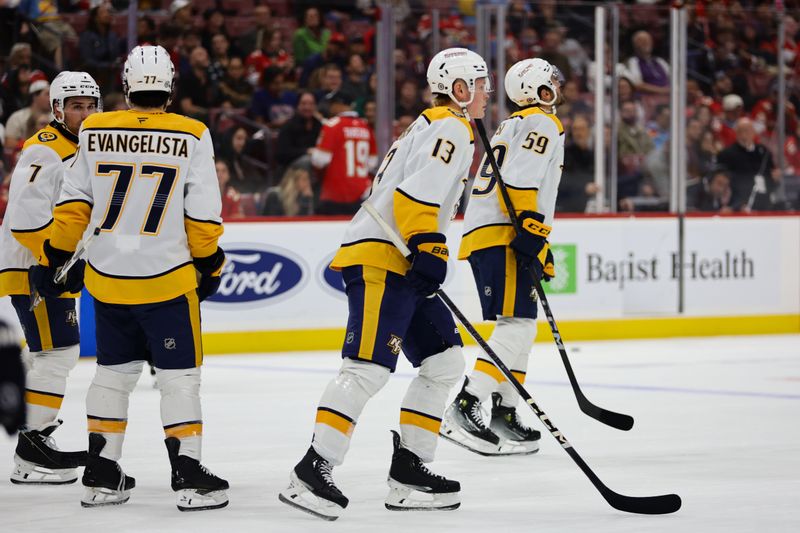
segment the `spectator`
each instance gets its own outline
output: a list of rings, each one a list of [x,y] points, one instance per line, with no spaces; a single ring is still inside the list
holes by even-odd
[[[636,124],[640,126],[644,126],[646,113],[642,104],[636,97],[635,87],[632,81],[628,78],[623,76],[618,78],[618,96],[619,108],[626,102],[632,102],[636,109]]]
[[[537,57],[545,60],[559,69],[564,77],[564,79],[568,81],[572,79],[573,73],[572,67],[569,58],[559,50],[562,45],[562,34],[563,28],[559,25],[554,25],[547,28],[543,35],[541,46],[541,50]]]
[[[718,157],[718,162],[730,175],[732,194],[731,204],[734,209],[747,211],[754,210],[763,210],[773,208],[773,203],[770,197],[775,190],[775,185],[781,178],[779,170],[775,168],[771,154],[767,148],[755,141],[756,133],[752,121],[747,118],[740,118],[735,124],[736,142],[721,152]]]
[[[313,166],[319,169],[325,169],[321,185],[320,203],[317,210],[319,214],[338,215],[353,215],[360,208],[360,204],[371,185],[370,170],[377,162],[377,150],[374,135],[364,119],[359,118],[352,108],[352,99],[346,93],[338,92],[328,96],[328,106],[335,119],[328,121],[323,127],[317,144],[310,154]]]
[[[49,94],[50,84],[45,80],[38,80],[30,84],[29,90],[31,97],[31,105],[18,110],[11,115],[6,123],[5,140],[5,147],[10,148],[16,148],[19,143],[23,142],[37,130],[31,130],[29,122],[32,116],[34,118],[40,114],[44,114],[52,120],[50,116],[50,107]]]
[[[310,149],[316,145],[322,125],[318,115],[315,96],[311,93],[306,91],[299,95],[297,107],[294,116],[282,126],[277,137],[276,150],[277,154],[276,159],[283,166],[289,166],[299,158],[308,154]]]
[[[48,56],[52,57],[57,70],[63,70],[63,43],[64,39],[76,40],[78,37],[73,27],[60,17],[57,0],[39,0],[37,1],[28,1],[20,3],[20,9],[28,20],[32,21],[38,30],[37,35],[41,47]]]
[[[744,104],[742,98],[735,94],[727,94],[722,100],[723,117],[714,123],[713,128],[716,133],[716,140],[724,149],[736,142],[736,135],[734,128],[736,123],[744,114]]]
[[[719,168],[713,172],[709,178],[703,180],[703,187],[695,199],[695,209],[706,212],[731,213],[733,210],[732,203],[732,197],[731,182],[729,174],[725,169]]]
[[[271,8],[266,4],[255,6],[252,15],[255,25],[254,29],[242,35],[238,43],[243,54],[248,55],[265,47],[270,40],[275,23],[272,19]]]
[[[213,81],[217,82],[224,77],[231,57],[230,48],[230,43],[227,36],[221,32],[213,36],[211,40],[211,55],[210,74]]]
[[[147,15],[140,15],[137,21],[137,45],[152,45],[156,44],[158,35],[157,26],[153,18]],[[142,9],[141,3],[138,9]]]
[[[642,176],[641,167],[645,157],[653,150],[653,142],[645,130],[637,124],[637,110],[634,102],[629,101],[622,103],[620,110],[620,121],[618,131],[618,138],[619,176],[618,193],[621,198],[636,196]]]
[[[225,220],[235,219],[244,217],[244,211],[241,202],[241,195],[230,184],[230,169],[227,161],[218,158],[215,162],[216,172],[220,189],[222,202],[222,207],[220,216]]]
[[[343,85],[342,72],[341,68],[334,63],[330,63],[321,69],[319,73],[319,89],[314,92],[317,101],[321,103],[320,108],[322,115],[327,117],[331,116],[328,111],[327,106],[326,96],[340,91]]]
[[[311,55],[322,53],[329,41],[331,34],[330,30],[322,27],[321,16],[319,10],[315,7],[310,7],[305,10],[303,17],[303,26],[297,29],[293,35],[292,44],[292,49],[295,59],[298,64],[303,64]]]
[[[348,60],[346,71],[346,77],[342,83],[341,90],[347,93],[358,103],[362,103],[369,95],[369,90],[368,81],[366,75],[367,71],[366,64],[362,56],[357,54],[351,54]]]
[[[592,114],[592,107],[586,103],[582,98],[579,89],[579,84],[575,81],[567,81],[564,85],[562,90],[563,98],[563,102],[558,105],[558,114],[561,118],[562,122],[577,115]]]
[[[655,150],[659,150],[669,141],[671,124],[671,114],[669,105],[664,104],[660,104],[655,108],[654,119],[647,124],[648,133],[653,141],[653,146]]]
[[[210,51],[213,50],[213,38],[219,34],[224,34],[227,40],[227,36],[225,26],[225,19],[221,10],[212,7],[203,11],[203,28],[201,32],[201,39],[203,47]]]
[[[420,91],[416,81],[410,79],[402,82],[399,89],[397,101],[395,105],[395,119],[405,115],[417,116],[426,108],[420,97]]]
[[[30,84],[34,81],[34,74],[39,73],[41,79],[47,79],[38,71],[31,70],[32,51],[30,45],[26,43],[17,43],[12,48],[8,60],[8,69],[0,80],[0,123],[5,123],[11,114],[27,105]]]
[[[254,93],[251,104],[250,113],[258,123],[273,129],[279,129],[292,115],[298,98],[295,93],[284,90],[284,75],[282,69],[275,67],[270,67],[264,70],[261,80],[261,88]]]
[[[201,46],[197,46],[191,52],[189,57],[191,70],[186,75],[181,77],[179,84],[178,101],[182,113],[203,122],[207,122],[209,110],[215,103],[214,99],[217,89],[211,78],[209,70],[210,62],[207,51]]]
[[[112,30],[111,25],[112,18],[109,4],[103,3],[90,10],[87,29],[80,36],[79,42],[80,54],[85,70],[92,75],[99,85],[105,90],[112,90],[116,86],[119,75],[117,71],[121,63],[121,56],[123,52],[123,43],[119,36]]]
[[[177,27],[178,31],[177,33],[180,34],[186,31],[190,31],[194,29],[194,21],[191,2],[190,0],[173,0],[169,8],[171,16],[171,23]]]
[[[249,54],[245,62],[248,76],[252,83],[257,84],[263,72],[267,67],[274,66],[281,68],[286,74],[290,74],[294,66],[294,59],[283,47],[283,35],[280,30],[276,29],[265,32],[262,48],[256,50]]]
[[[285,172],[279,185],[267,190],[263,211],[263,216],[308,216],[314,214],[314,197],[309,170],[301,167],[292,167]]]
[[[642,30],[636,32],[633,36],[632,41],[634,49],[634,56],[630,58],[626,64],[629,76],[637,91],[648,94],[668,95],[670,91],[670,76],[668,63],[662,59],[653,55],[653,38],[647,31]]]
[[[373,97],[364,102],[363,116],[367,122],[370,128],[374,131],[376,130],[377,104]],[[800,169],[800,165],[798,168]]]
[[[218,85],[219,93],[218,101],[222,104],[228,103],[231,107],[239,109],[247,108],[252,100],[253,90],[252,86],[245,77],[245,69],[241,58],[237,56],[233,56],[229,60],[224,76]]]
[[[598,187],[594,181],[594,151],[591,145],[592,137],[591,127],[588,118],[583,115],[576,115],[572,122],[568,143],[565,148],[563,176],[560,183],[557,200],[557,212],[585,212],[588,201],[594,197],[598,191]]]
[[[268,179],[266,171],[262,169],[256,160],[246,154],[249,135],[246,129],[241,126],[234,126],[222,135],[222,142],[219,152],[220,158],[228,164],[230,176],[230,185],[237,191],[241,193],[250,193],[262,191]]]
[[[305,86],[313,76],[316,70],[328,64],[336,64],[342,71],[346,67],[349,57],[347,50],[347,42],[344,35],[338,32],[332,34],[327,44],[322,52],[312,55],[303,62],[297,59],[297,64],[302,67],[302,71],[300,79],[301,86]]]

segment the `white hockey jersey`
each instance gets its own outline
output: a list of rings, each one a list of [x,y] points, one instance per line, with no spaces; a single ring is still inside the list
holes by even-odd
[[[493,150],[516,213],[524,211],[535,211],[543,214],[545,225],[552,225],[556,199],[564,162],[564,129],[559,119],[553,114],[546,113],[537,107],[529,107],[513,114],[499,126],[491,141]],[[475,179],[464,219],[464,232],[459,251],[459,259],[466,259],[476,250],[507,244],[516,236],[508,215],[508,211],[487,158],[484,156],[479,172]]]
[[[29,294],[28,271],[30,266],[35,265],[44,241],[49,237],[52,226],[52,212],[60,193],[65,168],[71,161],[76,151],[78,138],[58,123],[53,122],[39,131],[26,141],[11,178],[8,205],[0,232],[0,296]]]
[[[406,241],[413,235],[421,233],[445,233],[456,211],[474,154],[474,135],[469,122],[460,114],[445,105],[425,110],[393,144],[384,159],[375,178],[369,201],[381,215]],[[341,246],[330,266],[335,269],[355,265],[368,265],[403,274],[408,270],[408,263],[380,227],[364,209],[360,209],[348,226]]]
[[[51,245],[62,250],[74,250],[87,226],[101,230],[88,249],[85,283],[90,293],[100,301],[118,304],[140,304],[170,300],[197,287],[197,275],[192,263],[192,257],[207,257],[216,251],[218,238],[222,233],[220,191],[215,171],[213,147],[210,133],[204,124],[177,114],[126,110],[92,115],[83,122],[79,138],[80,149],[65,174],[63,189],[55,209]]]

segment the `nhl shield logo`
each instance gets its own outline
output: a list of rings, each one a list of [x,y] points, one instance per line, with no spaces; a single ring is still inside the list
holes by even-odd
[[[492,290],[491,286],[484,286],[484,295],[488,297],[492,295]]]
[[[354,332],[350,331],[351,332],[347,332],[346,339],[346,344],[351,344],[354,340]]]
[[[66,318],[65,320],[66,324],[72,327],[76,327],[78,324],[77,318],[77,314],[76,310],[69,310],[66,314]]]
[[[165,338],[164,341],[164,345],[165,349],[170,350],[174,350],[176,347],[176,342],[174,338]]]
[[[397,336],[392,334],[387,344],[391,350],[394,355],[399,355],[401,350],[402,340],[401,338]]]

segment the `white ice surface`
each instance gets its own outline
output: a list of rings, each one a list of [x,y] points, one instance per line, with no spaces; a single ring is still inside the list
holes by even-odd
[[[210,532],[367,532],[509,531],[562,532],[800,532],[800,335],[725,338],[583,343],[568,346],[575,370],[587,396],[599,406],[633,415],[636,424],[629,433],[606,427],[579,412],[554,345],[536,343],[527,389],[608,487],[628,495],[680,494],[684,507],[672,516],[639,516],[622,513],[610,508],[567,455],[523,406],[524,418],[543,431],[541,452],[530,457],[484,458],[442,441],[432,469],[462,482],[462,508],[451,513],[392,513],[383,508],[391,447],[388,429],[397,427],[399,403],[414,369],[403,363],[387,385],[367,407],[358,424],[347,460],[333,475],[352,503],[336,523],[325,523],[281,504],[276,497],[287,482],[289,471],[309,446],[316,404],[325,385],[339,366],[338,353],[208,357],[203,372],[204,464],[231,483],[229,508],[218,511],[180,514],[175,507],[159,415],[159,395],[145,374],[131,398],[130,418],[121,466],[138,482],[129,503],[111,508],[81,509],[81,484],[58,487],[22,487],[10,485],[14,441],[0,434],[0,458],[5,458],[6,480],[0,482],[0,531],[109,533],[163,531]],[[94,360],[83,360],[72,374],[62,412],[66,424],[56,432],[61,449],[75,449],[86,445],[84,395],[94,371]],[[467,348],[470,364],[478,349]]]

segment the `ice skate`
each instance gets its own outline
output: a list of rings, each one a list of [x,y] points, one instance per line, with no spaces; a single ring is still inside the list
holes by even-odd
[[[349,501],[342,493],[335,484],[332,477],[332,465],[318,454],[312,446],[290,474],[290,485],[279,496],[280,501],[322,519],[331,521],[336,520],[347,506]]]
[[[403,511],[454,510],[460,506],[460,483],[431,472],[417,455],[401,446],[399,433],[392,431],[394,451],[388,481],[390,489],[385,502],[386,508],[390,510]]]
[[[15,466],[10,478],[11,482],[17,484],[47,484],[54,485],[74,483],[78,478],[76,467],[85,465],[87,460],[87,452],[83,451],[75,452],[64,452],[59,450],[52,436],[53,431],[61,425],[62,420],[55,420],[38,429],[20,432],[14,458]]]
[[[520,443],[500,437],[486,425],[481,408],[481,404],[476,397],[472,395],[463,388],[460,393],[446,411],[440,429],[440,435],[444,438],[479,455],[488,456],[495,456],[516,455],[530,453],[526,447]]]
[[[99,455],[106,443],[106,439],[101,434],[95,433],[89,433],[89,448],[88,459],[83,475],[82,482],[86,489],[80,504],[84,507],[95,507],[111,505],[117,505],[127,502],[130,497],[130,492],[135,486],[135,479],[124,474],[119,464],[115,461],[103,457]]]
[[[217,509],[227,506],[229,501],[225,491],[229,488],[229,483],[211,473],[197,460],[184,455],[179,455],[180,447],[180,439],[173,437],[168,437],[165,441],[172,469],[171,484],[173,491],[177,492],[177,506],[180,511],[197,511]]]
[[[541,436],[540,432],[524,425],[520,420],[515,407],[506,407],[501,404],[502,396],[497,393],[492,393],[492,413],[490,427],[502,440],[507,441],[503,443],[506,446],[523,446],[525,450],[516,453],[523,455],[535,453],[539,450],[539,443]]]

